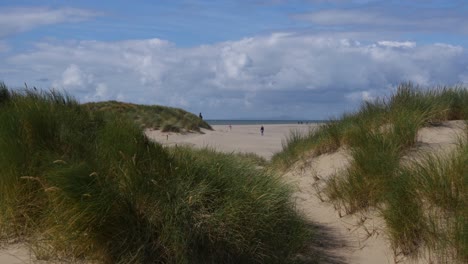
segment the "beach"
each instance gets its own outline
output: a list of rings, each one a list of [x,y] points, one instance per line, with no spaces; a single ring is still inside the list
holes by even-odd
[[[260,131],[261,125],[232,125],[231,128],[227,125],[213,125],[213,130],[202,129],[202,134],[198,133],[182,133],[162,132],[159,130],[146,130],[145,133],[149,138],[167,146],[178,145],[186,145],[201,148],[205,147],[215,149],[222,152],[254,153],[266,159],[271,159],[274,153],[281,151],[283,142],[292,131],[297,131],[301,133],[306,133],[317,128],[320,124],[267,124],[262,126],[264,127],[264,135],[262,136]]]

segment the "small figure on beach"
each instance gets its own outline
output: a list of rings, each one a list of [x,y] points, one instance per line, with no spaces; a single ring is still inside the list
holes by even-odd
[[[263,124],[260,129],[261,133],[262,137],[264,133],[264,129]]]
[[[202,113],[200,111],[199,116],[200,117],[198,118],[203,119]]]
[[[233,125],[229,124],[229,130],[232,130],[232,126]]]

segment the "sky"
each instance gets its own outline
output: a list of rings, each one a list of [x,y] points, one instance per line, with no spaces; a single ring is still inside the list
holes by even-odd
[[[206,119],[298,119],[321,120],[340,116],[344,112],[356,110],[362,102],[388,96],[400,83],[411,82],[424,88],[440,86],[468,86],[468,0],[160,0],[156,1],[90,0],[1,0],[0,5],[0,80],[11,88],[22,89],[26,86],[45,90],[52,89],[66,92],[81,102],[114,100],[145,104],[156,104],[182,108],[197,114],[201,111]]]

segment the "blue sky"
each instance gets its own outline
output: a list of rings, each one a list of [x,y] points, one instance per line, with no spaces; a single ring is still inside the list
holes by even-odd
[[[118,100],[147,104],[160,104],[183,108],[195,113],[202,112],[206,118],[282,118],[325,119],[355,109],[363,101],[387,95],[401,82],[410,81],[423,86],[468,85],[468,1],[462,0],[235,0],[83,1],[60,0],[42,1],[3,0],[0,5],[0,80],[12,87],[24,87],[24,83],[44,89],[53,88],[66,91],[82,102],[108,100]]]

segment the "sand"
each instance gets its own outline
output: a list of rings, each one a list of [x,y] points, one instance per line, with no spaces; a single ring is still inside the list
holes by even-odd
[[[286,137],[290,134],[290,131],[297,131],[304,133],[316,128],[317,124],[277,124],[273,125],[264,125],[265,131],[262,137],[260,131],[261,125],[234,125],[231,130],[227,125],[213,125],[213,131],[202,129],[203,134],[195,133],[188,133],[184,134],[174,133],[165,133],[158,130],[145,130],[148,137],[165,145],[187,145],[201,148],[206,147],[213,148],[220,151],[229,152],[255,153],[269,160],[274,153],[281,151],[282,147],[282,143]]]
[[[4,247],[0,247],[0,264],[20,264],[35,263],[32,259],[32,257],[30,251],[25,245],[20,243],[15,243],[17,244],[11,244]]]
[[[284,181],[296,186],[294,196],[298,211],[304,215],[317,229],[319,239],[310,246],[310,251],[318,251],[322,253],[319,263],[393,263],[398,262],[407,264],[407,260],[395,259],[383,232],[383,221],[369,212],[366,217],[357,215],[349,216],[340,216],[338,211],[329,204],[321,201],[317,188],[327,179],[338,171],[346,168],[351,160],[347,150],[341,147],[337,152],[323,155],[296,163],[283,177]],[[281,151],[282,143],[292,130],[304,133],[317,128],[317,124],[307,125],[289,124],[287,125],[264,125],[265,129],[264,136],[260,135],[260,125],[235,125],[230,130],[228,126],[215,125],[213,131],[203,129],[203,134],[195,133],[177,134],[151,130],[145,131],[149,138],[168,146],[177,145],[186,145],[198,148],[209,147],[224,152],[253,152],[269,160],[275,152]],[[463,121],[450,121],[442,123],[439,127],[422,128],[418,135],[418,147],[408,153],[408,158],[417,158],[420,153],[425,152],[452,151],[456,146],[458,141],[463,135],[463,130],[465,125]],[[24,245],[16,244],[0,249],[0,264],[27,263],[32,263],[29,251]],[[428,263],[422,260],[417,263]]]

